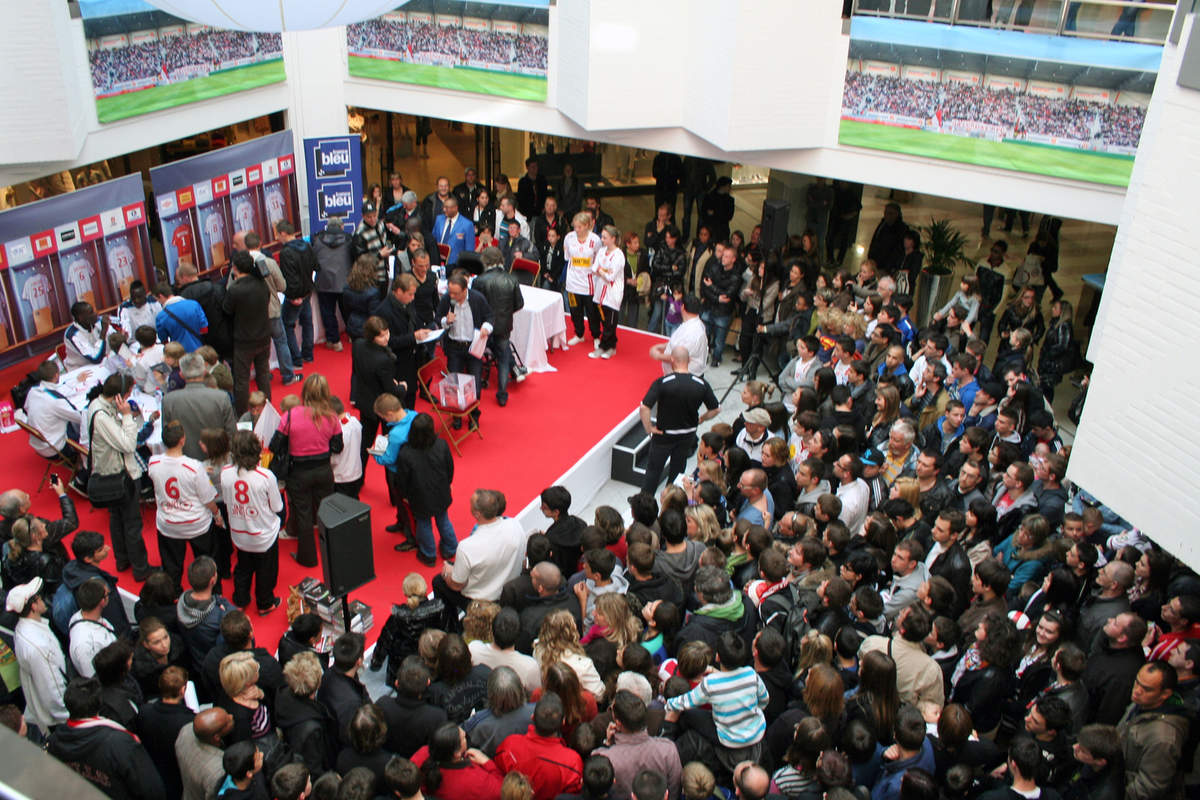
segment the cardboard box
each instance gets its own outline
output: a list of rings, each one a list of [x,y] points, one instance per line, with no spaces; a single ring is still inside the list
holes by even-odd
[[[470,374],[452,373],[442,379],[438,385],[439,401],[444,406],[465,410],[475,403],[478,396],[474,378]]]

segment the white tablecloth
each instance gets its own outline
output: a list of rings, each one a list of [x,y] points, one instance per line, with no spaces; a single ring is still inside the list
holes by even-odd
[[[567,340],[563,299],[560,293],[523,285],[521,289],[524,300],[524,307],[514,315],[511,342],[529,372],[550,372],[556,370],[548,363],[547,352],[550,348],[564,348]]]
[[[59,391],[80,410],[80,435],[81,443],[88,444],[87,421],[86,411],[87,405],[86,395],[92,387],[104,381],[111,372],[108,368],[98,365],[77,368],[60,376]],[[129,398],[137,405],[140,412],[139,425],[150,417],[153,412],[161,410],[161,404],[156,396],[144,392],[139,388],[134,388]],[[161,420],[155,420],[152,432],[146,442],[152,453],[158,454],[164,451],[161,435]]]

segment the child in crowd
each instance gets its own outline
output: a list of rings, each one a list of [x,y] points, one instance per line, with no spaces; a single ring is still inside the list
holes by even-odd
[[[617,568],[617,560],[610,550],[602,547],[586,551],[583,558],[583,573],[586,579],[575,584],[574,591],[580,603],[583,628],[586,632],[593,625],[597,597],[613,592],[624,593],[628,587],[628,580]]]
[[[336,492],[358,499],[364,480],[361,444],[362,440],[362,425],[358,418],[347,413],[343,402],[339,396],[331,398],[331,404],[339,419],[343,438],[343,450],[339,453],[331,455],[331,459],[334,476],[334,488]]]
[[[417,653],[421,635],[426,629],[453,630],[457,627],[457,619],[451,621],[447,615],[445,603],[439,598],[428,598],[428,588],[424,577],[415,571],[405,577],[402,584],[405,599],[403,604],[392,605],[391,613],[382,630],[371,660],[370,669],[377,672],[387,662],[387,686],[393,686],[400,665],[406,657]]]
[[[216,349],[208,345],[204,345],[195,351],[204,359],[208,372],[206,383],[210,388],[217,388],[230,394],[232,403],[233,383],[232,373],[229,366],[221,362]]]
[[[280,513],[283,509],[282,496],[274,473],[260,466],[263,444],[252,431],[236,431],[232,441],[232,464],[224,468],[221,474],[221,496],[229,515],[229,525],[233,543],[239,553],[233,575],[234,583],[233,603],[242,607],[249,605],[251,583],[253,583],[259,616],[266,615],[278,608],[281,602],[275,594],[278,571],[278,540],[280,528]]]
[[[382,452],[371,450],[377,463],[385,467],[390,502],[396,510],[396,522],[385,529],[391,532],[404,532],[407,540],[394,547],[399,551],[405,552],[416,549],[415,536],[408,521],[408,512],[404,510],[405,500],[396,485],[396,467],[400,448],[407,442],[410,428],[417,414],[402,407],[402,399],[393,393],[385,393],[376,398],[373,409],[376,415],[383,423],[387,431],[387,446]]]
[[[261,391],[256,390],[250,393],[248,399],[248,410],[239,417],[239,423],[250,423],[251,428],[257,425],[259,418],[263,412],[267,403],[266,395]]]
[[[669,651],[672,647],[674,636],[680,625],[679,608],[669,601],[655,600],[643,606],[642,615],[645,625],[641,637],[641,644],[651,655],[656,667],[661,667],[668,658]]]
[[[169,392],[183,387],[185,382],[180,373],[179,368],[180,359],[187,353],[184,347],[180,342],[168,342],[163,349],[163,363],[170,369],[164,392]]]
[[[158,387],[153,374],[153,368],[163,363],[164,357],[164,347],[157,342],[157,335],[154,328],[149,326],[139,326],[134,333],[136,347],[130,365],[130,370],[139,388],[148,393],[153,393]]]
[[[675,281],[671,286],[671,295],[668,300],[667,309],[665,317],[665,330],[667,336],[671,336],[674,332],[682,323],[682,309],[684,294],[682,285]]]

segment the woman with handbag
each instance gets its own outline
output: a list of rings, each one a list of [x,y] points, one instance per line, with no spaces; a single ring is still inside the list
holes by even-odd
[[[291,555],[302,566],[312,568],[318,565],[314,526],[316,510],[323,499],[334,492],[334,483],[331,455],[342,451],[343,445],[341,429],[337,414],[333,410],[331,394],[327,380],[321,374],[312,374],[305,379],[301,393],[301,405],[290,409],[282,418],[270,448],[277,458],[284,456],[289,460],[286,478],[291,511],[288,519],[292,534],[298,541],[297,551]]]
[[[111,540],[118,571],[132,568],[134,580],[143,582],[157,566],[149,564],[145,545],[142,536],[142,517],[137,483],[145,470],[136,454],[140,422],[128,400],[134,384],[132,377],[121,374],[109,375],[102,385],[100,393],[87,408],[90,472],[87,486],[89,497],[97,507],[106,508],[109,514]]]

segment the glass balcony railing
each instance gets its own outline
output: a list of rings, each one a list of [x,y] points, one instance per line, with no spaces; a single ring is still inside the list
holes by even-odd
[[[1166,40],[1176,8],[1176,0],[859,0],[858,0],[853,0],[854,15],[887,17],[956,25],[987,27],[1084,38],[1118,40],[1160,45]]]

